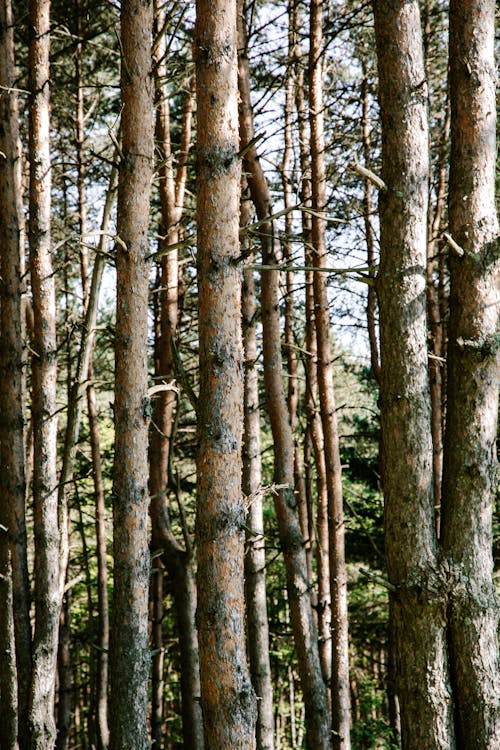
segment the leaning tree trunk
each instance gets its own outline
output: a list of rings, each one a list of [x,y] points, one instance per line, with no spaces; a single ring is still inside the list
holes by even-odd
[[[5,0],[0,6],[0,84],[2,88],[0,99],[0,233],[2,239],[0,254],[0,495],[2,499],[1,535],[2,573],[1,586],[5,588],[2,611],[2,659],[1,670],[2,737],[0,745],[10,747],[7,738],[9,722],[2,712],[11,692],[13,702],[7,712],[12,711],[12,737],[21,750],[28,750],[28,711],[31,668],[31,630],[29,614],[30,599],[28,575],[25,512],[24,404],[25,399],[24,362],[23,290],[22,199],[20,182],[21,156],[19,145],[17,92],[14,87],[16,79],[12,12],[10,0]]]
[[[227,750],[255,748],[256,701],[246,662],[244,594],[244,540],[245,513],[241,483],[241,449],[243,422],[243,358],[241,324],[241,273],[237,261],[239,254],[239,209],[241,166],[238,154],[238,92],[236,36],[236,0],[197,0],[195,44],[198,128],[197,163],[197,232],[198,254],[200,394],[198,405],[197,510],[196,529],[198,556],[198,623],[200,651],[201,695],[207,749]]]
[[[301,683],[306,709],[306,720],[309,744],[317,750],[330,748],[330,725],[326,691],[322,676],[318,647],[317,632],[311,604],[304,543],[300,527],[294,490],[294,443],[282,378],[281,331],[279,305],[279,270],[275,270],[278,262],[273,223],[270,219],[271,203],[268,186],[254,146],[247,147],[254,138],[248,63],[242,6],[238,15],[239,35],[240,139],[245,150],[244,167],[248,175],[249,188],[258,218],[262,222],[260,232],[264,263],[261,298],[263,334],[264,382],[269,416],[273,435],[275,463],[275,480],[278,486],[274,500],[285,564],[292,626],[299,664]]]
[[[149,252],[148,233],[150,187],[153,170],[153,89],[151,72],[152,4],[151,0],[130,0],[121,6],[122,94],[122,151],[119,176],[117,218],[118,241],[116,249],[117,287],[115,362],[115,443],[113,520],[114,524],[114,587],[110,661],[110,747],[114,750],[145,750],[149,745],[147,733],[148,679],[150,657],[148,646],[148,596],[150,567],[147,524],[149,499],[147,486],[148,466],[148,429],[150,406],[148,395],[147,348],[149,269]]]
[[[31,0],[29,6],[30,29],[29,60],[30,116],[29,142],[30,178],[29,201],[29,243],[34,322],[32,373],[32,405],[34,452],[33,489],[35,550],[35,625],[29,720],[32,750],[50,750],[55,743],[54,702],[59,622],[62,599],[58,506],[56,453],[57,423],[56,385],[57,367],[55,282],[50,243],[51,177],[49,137],[49,98],[50,0]]]
[[[391,585],[390,610],[395,636],[398,681],[397,688],[401,709],[403,748],[454,748],[452,707],[450,697],[445,630],[446,605],[443,582],[438,569],[432,486],[432,449],[427,358],[426,295],[425,285],[427,240],[428,150],[427,106],[418,2],[401,3],[396,0],[379,0],[373,3],[379,75],[379,95],[382,124],[382,177],[387,187],[380,195],[380,267],[377,281],[380,309],[381,365],[380,401],[383,451],[383,472],[387,569]]]
[[[333,746],[335,750],[350,750],[350,699],[347,595],[347,575],[345,559],[345,533],[339,436],[333,377],[329,306],[326,275],[321,271],[315,271],[313,278],[317,348],[317,375],[324,442],[328,504],[328,515],[330,577],[332,658],[331,687]],[[325,238],[325,222],[322,217],[326,206],[325,140],[324,133],[322,72],[323,40],[323,0],[312,0],[310,14],[309,101],[311,157],[312,223],[312,259],[314,268],[325,268],[329,262]]]
[[[451,659],[451,674],[456,713],[457,746],[471,750],[491,750],[500,746],[500,679],[497,642],[498,602],[493,581],[492,538],[492,512],[495,487],[496,458],[495,451],[500,364],[498,343],[499,263],[500,240],[495,200],[495,173],[496,161],[495,132],[496,122],[494,34],[495,0],[452,0],[450,8],[451,155],[450,159],[449,220],[451,237],[463,251],[462,256],[455,252],[450,259],[451,286],[448,355],[448,387],[443,488],[442,535],[450,579],[448,618],[448,636]]]

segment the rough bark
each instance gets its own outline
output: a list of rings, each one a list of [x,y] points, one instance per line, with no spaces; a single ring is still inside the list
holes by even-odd
[[[25,388],[23,369],[25,359],[22,291],[23,262],[20,169],[17,92],[9,87],[15,85],[16,78],[12,12],[10,0],[5,0],[0,7],[0,150],[0,233],[2,237],[0,256],[0,492],[2,499],[2,516],[0,520],[2,539],[2,574],[1,585],[6,588],[2,613],[2,633],[3,655],[7,661],[0,667],[4,680],[12,680],[10,689],[4,681],[1,686],[2,706],[10,701],[7,696],[11,693],[14,729],[14,740],[22,750],[28,748],[28,710],[31,667],[31,629],[29,616],[30,598],[28,576],[25,516],[25,497],[24,416]],[[6,731],[0,744],[6,743],[8,720],[0,720]]]
[[[454,748],[454,740],[445,630],[446,604],[437,556],[432,485],[432,449],[428,376],[425,277],[426,272],[428,179],[429,163],[426,89],[418,2],[402,4],[394,0],[373,2],[379,75],[379,95],[382,124],[382,177],[388,189],[380,195],[381,258],[377,286],[380,309],[381,363],[380,403],[383,449],[383,473],[387,570],[390,582],[397,588],[391,595],[390,605],[396,652],[397,691],[401,708],[403,748]]]
[[[332,654],[331,687],[333,742],[334,750],[350,750],[350,700],[347,595],[347,575],[345,561],[345,537],[339,435],[333,377],[329,306],[326,274],[317,271],[313,277],[317,350],[317,375],[321,418],[323,431],[328,505],[328,524],[332,634]],[[325,238],[325,222],[321,217],[326,207],[325,141],[324,132],[322,75],[323,37],[323,0],[312,0],[310,12],[309,99],[311,159],[312,239],[312,261],[315,268],[325,268],[329,264]]]
[[[273,224],[268,218],[272,213],[269,189],[254,146],[250,146],[244,155],[244,168],[247,173],[250,191],[261,225],[261,240],[264,264],[261,299],[263,334],[264,381],[268,411],[273,437],[275,462],[274,477],[279,488],[274,496],[275,506],[286,569],[287,587],[292,626],[299,664],[301,683],[306,709],[308,736],[309,743],[318,750],[330,748],[330,736],[329,715],[325,687],[322,677],[318,648],[317,633],[310,598],[304,542],[299,523],[294,488],[294,443],[282,377],[281,331],[279,305],[279,271],[273,269],[278,261]],[[239,36],[240,140],[244,148],[254,139],[253,120],[250,99],[250,82],[242,8],[238,14]]]
[[[121,25],[122,155],[119,172],[117,222],[119,241],[116,248],[117,292],[115,360],[115,452],[113,493],[114,551],[114,589],[110,660],[110,747],[114,750],[145,750],[149,745],[147,730],[149,654],[148,643],[148,597],[150,565],[147,526],[149,499],[147,486],[148,466],[148,428],[150,409],[148,394],[147,351],[149,264],[148,224],[150,187],[153,164],[153,89],[151,71],[152,3],[147,0],[131,0],[121,6]]]
[[[498,604],[492,577],[492,511],[495,488],[496,461],[495,450],[500,362],[498,349],[499,231],[495,202],[496,128],[494,32],[494,0],[472,0],[463,3],[453,0],[450,5],[451,144],[449,200],[449,223],[451,236],[464,251],[463,257],[450,257],[451,282],[448,357],[448,399],[444,465],[442,535],[449,576],[448,638],[451,657],[451,677],[456,710],[457,746],[475,750],[497,748],[500,743],[500,679],[497,642]]]
[[[245,563],[245,592],[247,611],[248,646],[250,673],[257,699],[257,723],[256,728],[257,750],[273,750],[274,744],[273,717],[273,699],[269,650],[269,631],[266,595],[266,562],[263,511],[260,421],[258,370],[257,366],[258,356],[256,324],[257,307],[255,293],[254,270],[246,267],[243,272],[242,313],[245,377],[244,382],[244,432],[242,486],[248,508]],[[249,199],[245,191],[241,209],[241,226],[245,227],[249,223],[251,212],[248,203]],[[246,253],[247,248],[242,244],[242,252]]]
[[[239,254],[239,205],[241,165],[238,155],[238,96],[236,30],[236,0],[198,0],[196,10],[195,50],[197,86],[198,139],[197,150],[197,238],[198,248],[200,392],[198,412],[197,503],[196,531],[198,555],[198,605],[197,618],[200,646],[201,696],[205,727],[205,741],[208,749],[255,748],[256,700],[246,663],[244,596],[244,536],[245,514],[241,484],[241,448],[243,421],[243,359],[241,325],[241,272],[236,261]]]
[[[58,506],[56,454],[57,422],[56,387],[56,310],[55,287],[50,241],[51,173],[49,135],[49,92],[50,0],[32,0],[29,4],[30,37],[29,50],[29,79],[30,101],[29,150],[30,172],[29,203],[29,243],[34,322],[32,373],[32,406],[34,450],[33,489],[35,551],[35,625],[29,719],[32,749],[49,750],[55,743],[54,696],[58,640],[59,619],[62,597],[60,574],[60,535],[58,523]]]

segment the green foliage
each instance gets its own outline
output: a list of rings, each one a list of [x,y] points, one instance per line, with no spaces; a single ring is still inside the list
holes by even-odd
[[[353,724],[351,737],[352,745],[355,750],[398,750],[398,746],[395,741],[393,733],[387,721],[382,715],[383,701],[380,688],[372,677],[365,677],[357,682],[358,696],[357,696],[359,711],[362,717]]]

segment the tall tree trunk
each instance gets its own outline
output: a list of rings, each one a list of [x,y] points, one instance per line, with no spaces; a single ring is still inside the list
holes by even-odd
[[[436,514],[436,527],[438,539],[440,535],[441,495],[443,460],[443,437],[445,418],[445,373],[446,341],[445,318],[442,313],[443,307],[442,293],[443,257],[444,253],[439,252],[440,242],[445,224],[445,214],[448,183],[448,149],[450,133],[450,109],[449,96],[447,92],[437,148],[436,164],[430,163],[429,188],[427,281],[427,309],[429,332],[429,375],[432,412],[432,421],[434,502]],[[426,0],[423,6],[424,44],[425,66],[427,80],[431,81],[432,55],[430,51],[432,1]],[[431,198],[435,195],[434,204]]]
[[[258,710],[256,732],[257,750],[273,750],[274,744],[273,719],[273,699],[269,650],[269,631],[266,595],[266,564],[263,510],[260,417],[257,361],[258,357],[256,322],[257,304],[256,306],[254,271],[250,267],[243,270],[242,313],[245,375],[244,380],[244,433],[242,485],[248,508],[245,565],[245,588],[247,616],[249,664],[252,682],[256,693]],[[241,208],[241,225],[243,229],[249,222],[250,216],[249,197],[245,190]],[[242,254],[246,254],[248,248],[242,244]]]
[[[200,702],[198,639],[195,620],[196,602],[196,590],[191,552],[180,545],[172,530],[167,495],[172,454],[172,437],[177,399],[175,390],[161,390],[155,397],[152,418],[153,426],[150,438],[150,471],[151,515],[153,523],[152,549],[162,549],[161,567],[154,573],[155,579],[163,578],[165,570],[172,580],[180,648],[183,732],[184,746],[199,750],[203,747],[203,721]],[[166,13],[158,7],[156,25],[160,36],[155,45],[156,87],[156,147],[160,155],[159,174],[159,188],[161,212],[161,233],[160,252],[165,251],[161,258],[159,309],[155,358],[155,377],[160,383],[174,377],[173,339],[177,336],[179,286],[178,253],[175,245],[179,242],[187,171],[187,159],[190,146],[193,94],[189,90],[183,108],[180,149],[177,155],[177,171],[174,170],[174,155],[171,148],[169,90],[166,84],[166,42],[165,37]],[[163,654],[161,642],[154,645],[152,688],[155,702],[152,711],[152,739],[160,744],[162,731]],[[157,598],[153,604],[160,619],[163,604],[160,598],[163,586],[156,580],[152,592]],[[160,622],[155,629],[159,640],[162,630]]]
[[[383,449],[383,472],[387,569],[390,582],[395,588],[390,597],[390,609],[395,641],[398,694],[401,708],[403,748],[454,748],[454,742],[445,632],[446,603],[438,564],[433,505],[431,418],[428,376],[425,277],[426,272],[428,179],[429,166],[427,109],[419,8],[416,0],[402,4],[394,0],[373,2],[379,75],[379,95],[382,124],[382,176],[387,188],[380,196],[381,259],[377,282],[380,310],[381,366],[380,402]]]
[[[147,486],[148,466],[148,429],[150,406],[148,394],[147,350],[149,266],[148,224],[150,187],[153,168],[153,98],[151,45],[153,18],[152,2],[148,0],[131,0],[121,5],[122,95],[122,152],[118,189],[117,225],[119,241],[116,248],[117,294],[115,360],[115,444],[113,521],[114,525],[114,587],[110,663],[110,747],[114,750],[145,750],[149,745],[147,730],[149,654],[148,643],[148,595],[150,566],[147,525],[149,499]]]
[[[10,0],[4,0],[0,6],[0,84],[2,88],[0,99],[0,151],[3,155],[0,159],[0,233],[2,237],[0,256],[0,493],[2,499],[2,516],[0,520],[2,539],[2,585],[6,589],[2,613],[2,650],[8,661],[0,666],[4,680],[12,680],[12,701],[15,690],[14,739],[19,745],[20,750],[28,750],[28,711],[31,668],[31,630],[29,613],[30,599],[28,575],[25,512],[25,474],[24,427],[25,384],[23,369],[25,360],[22,292],[23,288],[22,202],[17,93],[14,89],[16,78],[12,11]],[[2,707],[7,701],[10,689],[2,681],[1,694]],[[8,721],[0,721],[7,731]]]
[[[280,536],[285,562],[292,627],[300,668],[301,683],[306,709],[309,743],[318,750],[330,748],[330,731],[328,706],[319,657],[316,626],[311,605],[304,542],[299,523],[294,488],[294,450],[293,437],[282,379],[283,365],[282,360],[279,303],[279,271],[273,269],[278,261],[272,221],[268,219],[271,213],[271,203],[269,189],[254,147],[250,146],[245,152],[244,167],[248,175],[250,191],[259,220],[264,222],[261,227],[261,240],[265,270],[262,275],[262,290],[261,301],[263,332],[264,381],[269,416],[273,435],[275,462],[275,480],[279,487],[274,497]],[[240,138],[243,147],[248,146],[254,137],[247,52],[242,5],[238,14],[239,41]]]
[[[99,435],[97,400],[93,380],[93,363],[91,353],[88,362],[87,410],[89,425],[95,505],[95,523],[97,566],[97,594],[98,608],[96,682],[95,688],[97,744],[99,750],[107,750],[109,744],[108,699],[109,603],[106,528],[106,510]],[[87,336],[92,337],[97,319],[98,301],[108,244],[109,227],[116,196],[118,169],[113,165],[109,179],[109,186],[106,196],[101,225],[101,235],[93,269],[86,312],[85,329]],[[87,344],[91,352],[91,338]]]
[[[31,746],[33,750],[50,750],[55,743],[54,700],[59,621],[62,598],[60,555],[60,533],[58,517],[58,482],[56,460],[57,417],[56,394],[56,312],[55,283],[50,244],[51,174],[49,136],[49,98],[50,0],[30,0],[29,7],[30,34],[29,55],[30,122],[29,135],[30,184],[29,209],[29,236],[30,264],[34,320],[34,354],[32,362],[32,403],[34,447],[33,493],[35,548],[35,625],[30,705]]]
[[[244,536],[245,514],[241,488],[241,443],[243,423],[243,365],[241,329],[241,274],[236,261],[239,254],[239,208],[241,165],[238,155],[238,100],[236,14],[236,0],[197,0],[195,45],[198,127],[197,166],[197,240],[198,244],[200,393],[198,411],[199,447],[197,461],[198,502],[196,523],[198,552],[198,606],[197,619],[200,639],[201,694],[207,749],[255,748],[256,699],[246,664],[244,594]]]
[[[370,282],[368,286],[366,310],[368,335],[370,351],[370,361],[373,376],[378,385],[380,379],[380,369],[377,321],[377,304],[375,284],[376,270],[376,261],[374,235],[372,223],[372,185],[369,179],[365,177],[363,187],[363,207],[368,270]],[[362,114],[362,139],[364,167],[369,170],[371,165],[370,113],[369,108],[370,103],[368,74],[364,63],[362,63],[363,75],[361,86]]]
[[[312,545],[316,533],[316,555],[318,570],[318,598],[320,603],[318,629],[319,639],[331,639],[331,612],[328,549],[328,521],[326,483],[322,428],[317,406],[318,401],[317,382],[317,345],[315,327],[315,311],[313,285],[313,272],[309,270],[305,272],[306,292],[306,330],[305,334],[306,346],[306,405],[307,427],[304,446],[304,459],[306,475],[306,506],[304,512],[299,511],[304,538],[306,539],[306,554],[309,580],[312,580]],[[311,197],[311,176],[308,119],[304,81],[304,70],[298,58],[295,93],[299,138],[299,154],[301,175],[300,200],[304,206],[310,205]],[[302,210],[301,219],[305,267],[312,268],[311,214]],[[316,499],[317,513],[315,519],[313,511],[313,472],[311,448],[313,453],[316,473]],[[325,653],[321,654],[320,646],[323,674],[326,674]],[[331,657],[327,668],[331,672]],[[301,23],[297,17],[297,27]],[[327,651],[331,654],[331,645]]]
[[[495,0],[451,1],[450,11],[451,155],[450,160],[449,219],[451,236],[464,251],[463,257],[450,257],[451,283],[448,358],[448,389],[443,490],[443,545],[449,567],[450,583],[448,642],[451,656],[451,676],[456,709],[457,746],[473,750],[492,750],[500,745],[500,679],[497,642],[498,604],[492,576],[492,514],[496,466],[495,447],[500,366],[498,346],[499,259],[500,241],[495,199],[496,127],[494,32]]]
[[[339,436],[333,378],[329,307],[326,275],[316,271],[313,278],[315,309],[315,321],[318,359],[317,363],[318,383],[324,442],[328,504],[331,614],[332,620],[332,665],[331,684],[333,747],[337,750],[350,750],[350,700],[347,595],[347,575],[345,561],[345,537]],[[322,78],[323,34],[323,0],[312,0],[310,21],[309,85],[312,209],[312,260],[315,268],[327,268],[328,257],[325,239],[325,222],[322,218],[326,205],[326,184]]]

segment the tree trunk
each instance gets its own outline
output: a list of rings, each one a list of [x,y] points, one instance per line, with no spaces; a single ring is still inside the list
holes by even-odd
[[[2,706],[7,703],[11,692],[14,729],[14,741],[19,743],[20,750],[28,750],[28,711],[31,670],[31,630],[29,614],[30,600],[28,575],[25,512],[25,474],[24,427],[25,383],[23,368],[25,364],[22,283],[24,269],[22,234],[21,153],[19,145],[17,92],[12,87],[16,81],[12,10],[10,0],[4,0],[0,6],[0,83],[2,91],[0,98],[0,151],[3,155],[0,159],[0,233],[2,237],[0,256],[0,493],[2,499],[2,516],[0,520],[2,538],[2,584],[5,588],[1,643],[6,662],[0,667],[5,683],[0,687]],[[8,718],[1,722],[7,737]],[[11,680],[11,688],[6,687]]]
[[[149,499],[147,486],[148,466],[148,428],[150,409],[148,392],[147,354],[149,263],[148,225],[150,188],[153,165],[153,90],[151,72],[152,3],[148,0],[131,0],[121,6],[122,94],[122,156],[119,173],[117,223],[119,241],[116,248],[117,294],[115,358],[115,444],[113,521],[114,525],[114,587],[110,663],[110,747],[114,750],[145,750],[149,745],[147,733],[149,655],[148,642],[148,596],[150,567],[147,525]]]
[[[236,33],[236,0],[197,0],[195,47],[197,85],[198,140],[197,153],[197,232],[198,252],[200,393],[198,411],[198,431],[199,445],[197,461],[198,500],[196,525],[198,557],[198,623],[200,646],[201,696],[207,749],[255,748],[256,701],[246,662],[244,595],[244,536],[245,514],[241,488],[241,443],[243,423],[243,365],[241,327],[241,274],[236,261],[239,254],[239,206],[241,165],[238,155],[238,95]]]
[[[391,593],[390,606],[395,642],[398,696],[401,708],[403,748],[454,748],[454,741],[444,624],[446,615],[444,581],[438,569],[432,484],[432,449],[427,354],[426,302],[425,286],[427,235],[428,173],[429,169],[427,107],[418,2],[399,3],[394,0],[373,2],[379,75],[379,95],[382,124],[382,177],[388,189],[380,195],[381,258],[377,286],[380,309],[381,363],[380,403],[383,449],[383,472],[387,569],[390,582],[397,589]]]
[[[172,580],[181,655],[181,684],[184,745],[195,750],[203,748],[203,721],[200,702],[200,689],[198,643],[195,619],[196,603],[196,590],[191,552],[182,548],[172,532],[167,495],[172,454],[172,440],[175,410],[178,400],[174,389],[161,391],[155,396],[150,441],[150,471],[151,515],[153,523],[153,549],[163,549],[162,568],[153,574],[157,577],[163,577],[165,570]],[[175,245],[179,242],[187,171],[187,158],[190,146],[193,97],[191,90],[186,97],[183,110],[180,147],[176,160],[178,167],[174,172],[174,156],[171,145],[169,91],[166,82],[166,41],[164,37],[165,11],[157,10],[156,26],[161,35],[155,46],[156,86],[156,147],[160,154],[159,175],[159,188],[161,212],[161,233],[160,252],[166,250],[161,259],[159,310],[155,346],[155,378],[161,383],[174,377],[173,339],[177,336],[179,286],[178,253]],[[162,731],[162,702],[159,697],[163,690],[162,663],[163,659],[162,644],[156,644],[153,658],[152,687],[155,697],[155,710],[152,714],[152,738],[159,744]],[[158,598],[163,587],[157,580],[153,589],[157,599],[156,610],[159,617],[161,608]],[[157,627],[157,638],[161,633],[161,627]]]
[[[365,178],[363,186],[363,207],[368,271],[370,282],[368,286],[366,310],[368,335],[370,351],[370,360],[372,373],[377,385],[380,380],[380,372],[379,349],[377,325],[377,304],[375,284],[376,270],[376,261],[374,237],[372,222],[372,185],[369,179]],[[371,151],[369,99],[368,75],[363,62],[363,77],[361,85],[362,115],[362,139],[364,166],[367,170],[371,168]]]
[[[318,652],[317,631],[312,611],[303,536],[299,525],[294,487],[294,450],[293,437],[282,379],[283,372],[280,335],[279,290],[279,271],[273,269],[278,261],[272,221],[268,219],[271,213],[271,204],[268,186],[254,147],[250,146],[244,155],[244,167],[248,175],[250,192],[260,221],[264,221],[261,227],[261,239],[264,266],[271,267],[263,270],[261,303],[263,331],[264,383],[274,444],[275,466],[275,480],[279,488],[274,496],[280,536],[285,562],[292,625],[300,668],[301,683],[306,709],[309,743],[317,750],[330,748],[330,732],[328,707]],[[242,8],[238,14],[239,36],[240,137],[243,148],[254,138],[250,93],[250,86]]]
[[[250,673],[257,699],[258,710],[256,732],[257,750],[273,750],[274,744],[273,721],[273,698],[269,649],[269,631],[266,595],[266,564],[263,510],[259,394],[257,365],[258,357],[256,322],[256,307],[254,272],[250,267],[243,270],[242,311],[245,376],[244,381],[244,432],[242,485],[248,508],[245,565],[245,589],[247,612],[248,645]],[[241,223],[242,229],[249,223],[251,212],[248,204],[249,198],[245,190],[241,210]],[[242,254],[246,253],[247,247],[242,244]]]
[[[332,621],[332,659],[331,682],[333,746],[336,750],[350,750],[350,700],[347,595],[347,575],[345,561],[345,538],[339,436],[333,378],[329,307],[326,274],[317,271],[313,277],[317,347],[317,373],[324,443],[328,505],[331,615]],[[310,20],[309,88],[311,161],[312,215],[312,260],[315,268],[325,268],[329,264],[325,238],[325,221],[321,218],[326,206],[325,140],[324,133],[322,76],[323,36],[323,0],[312,0]]]
[[[34,447],[33,492],[35,549],[35,625],[29,721],[30,725],[32,750],[49,750],[54,746],[56,730],[54,720],[54,696],[60,610],[62,601],[60,554],[60,532],[58,524],[58,506],[56,454],[57,422],[56,387],[57,364],[55,283],[50,244],[51,175],[49,137],[49,92],[50,0],[30,0],[29,13],[31,37],[29,47],[30,124],[29,141],[30,183],[29,249],[34,320],[34,332],[32,370],[32,404]]]
[[[450,258],[451,283],[448,358],[448,388],[443,487],[443,546],[449,568],[448,642],[451,660],[451,677],[455,703],[457,746],[473,750],[492,750],[500,745],[500,680],[497,637],[498,603],[492,576],[492,518],[496,464],[495,451],[500,363],[498,350],[499,230],[495,201],[496,129],[494,31],[495,0],[451,1],[450,10],[451,154],[450,160],[449,219],[451,237],[465,252]]]

